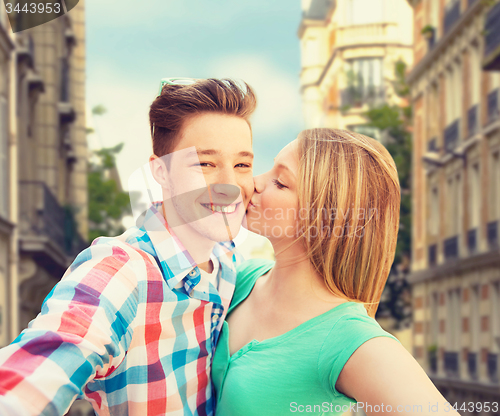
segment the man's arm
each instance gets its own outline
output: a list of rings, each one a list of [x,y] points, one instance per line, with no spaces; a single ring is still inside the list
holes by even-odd
[[[14,415],[63,415],[82,391],[87,382],[95,377],[104,377],[113,371],[122,361],[128,348],[132,330],[130,325],[135,316],[138,302],[137,280],[133,271],[129,266],[130,256],[122,246],[97,243],[80,253],[63,277],[44,301],[41,312],[17,338],[13,343],[0,350],[0,414],[7,416]]]

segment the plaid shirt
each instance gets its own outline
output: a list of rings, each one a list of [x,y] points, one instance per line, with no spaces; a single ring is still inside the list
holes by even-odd
[[[162,203],[155,203],[147,210],[141,227],[133,227],[120,236],[112,238],[102,237],[95,240],[89,248],[81,252],[45,300],[41,312],[12,344],[0,350],[0,415],[63,415],[76,398],[86,398],[99,415],[213,415],[213,403],[210,369],[213,354],[234,289],[236,275],[234,265],[242,261],[232,242],[216,244],[213,253],[219,260],[218,290],[205,278],[201,278],[200,270],[177,238],[165,228],[165,220],[159,212]]]

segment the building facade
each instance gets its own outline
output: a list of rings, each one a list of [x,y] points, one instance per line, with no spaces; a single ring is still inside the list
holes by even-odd
[[[412,180],[413,212],[411,283],[413,302],[413,354],[450,403],[489,403],[490,410],[474,408],[474,414],[496,414],[490,402],[500,402],[499,365],[500,339],[500,253],[498,239],[500,212],[500,113],[499,109],[500,67],[500,3],[477,0],[410,0],[414,13],[415,42],[414,49],[414,65],[409,75],[414,113],[414,132]]]
[[[331,127],[352,130],[380,139],[377,131],[367,130],[366,121],[362,114],[372,105],[388,102],[397,104],[398,100],[393,91],[390,80],[394,78],[395,63],[400,60],[410,66],[412,62],[413,25],[412,10],[406,0],[302,0],[303,15],[298,32],[301,46],[301,86],[303,106],[306,127]]]
[[[0,10],[0,347],[10,343],[39,311],[44,298],[59,280],[74,257],[87,244],[83,237],[87,235],[87,152],[85,122],[85,46],[84,1],[80,0],[79,4],[65,15],[39,26],[13,34],[2,2]]]

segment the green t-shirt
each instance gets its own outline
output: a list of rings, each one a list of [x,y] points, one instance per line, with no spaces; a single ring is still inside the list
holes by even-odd
[[[390,337],[399,342],[395,337],[383,330],[373,318],[369,317],[364,306],[354,302],[347,302],[307,321],[282,335],[261,341],[252,341],[230,356],[228,341],[228,324],[224,322],[212,365],[212,377],[217,399],[216,416],[237,416],[290,415],[290,413],[306,413],[335,415],[344,413],[355,400],[342,394],[335,389],[337,379],[344,365],[357,348],[371,338],[382,336]],[[249,295],[257,279],[269,271],[274,265],[273,261],[258,259],[252,259],[238,266],[237,284],[234,295],[228,314]]]

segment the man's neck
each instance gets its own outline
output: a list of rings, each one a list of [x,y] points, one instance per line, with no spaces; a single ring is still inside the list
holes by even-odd
[[[210,256],[215,245],[215,242],[201,235],[188,225],[184,224],[174,228],[173,230],[169,227],[172,230],[193,259],[199,268],[210,274],[213,270],[214,266]],[[162,203],[162,214],[168,224],[167,216],[164,205]]]

